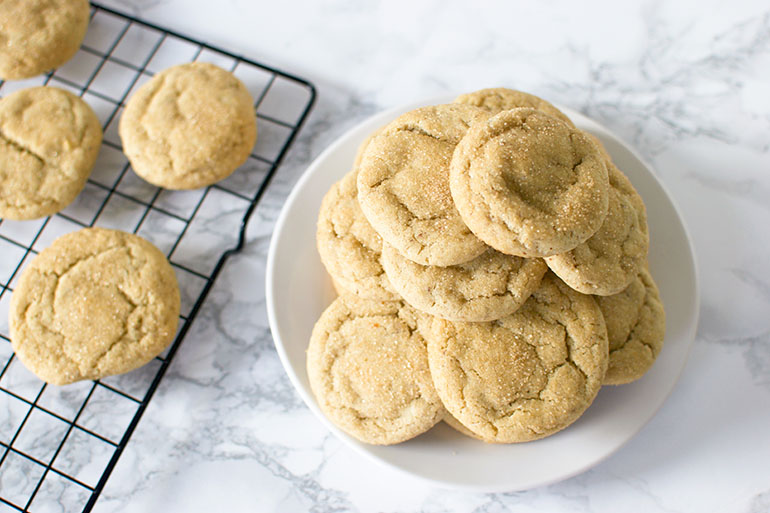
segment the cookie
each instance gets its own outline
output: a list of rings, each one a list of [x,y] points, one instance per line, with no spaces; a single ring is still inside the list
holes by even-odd
[[[535,109],[514,109],[501,112],[487,121],[472,126],[457,147],[450,165],[450,184],[452,196],[463,221],[483,241],[503,253],[533,258],[553,255],[569,251],[588,239],[600,228],[608,210],[609,183],[606,166],[597,145],[580,131]]]
[[[353,293],[363,298],[383,301],[400,299],[391,285],[380,262],[382,243],[380,236],[374,231],[362,212],[357,200],[356,173],[355,168],[340,181],[334,184],[324,197],[318,218],[316,238],[318,251],[323,264],[336,283],[345,290]]]
[[[572,288],[582,293],[606,296],[621,293],[638,274],[640,269],[645,265],[649,246],[649,235],[645,204],[629,180],[607,157],[605,161],[608,171],[610,187],[609,192],[608,213],[600,229],[590,238],[571,251],[544,258],[549,268]]]
[[[603,384],[616,385],[630,383],[645,374],[653,364],[663,346],[665,331],[665,313],[657,287],[648,270],[645,266],[626,289],[618,294],[610,296],[595,296],[596,300],[603,314],[606,323],[609,342],[609,365]]]
[[[382,265],[392,286],[410,305],[419,310],[449,320],[476,322],[495,320],[514,313],[538,287],[547,267],[541,259],[528,259],[503,254],[491,249],[469,262],[447,267],[425,266],[412,262],[386,243],[382,252]]]
[[[384,128],[380,134],[374,137],[365,150],[358,174],[358,194],[362,210],[375,230],[402,254],[411,260],[424,265],[446,266],[464,263],[482,254],[487,248],[464,224],[452,201],[448,180],[449,164],[455,147],[472,124],[488,119],[489,113],[476,107],[459,104],[451,104],[420,108],[402,115]]]
[[[460,421],[455,418],[448,412],[447,412],[442,420],[453,429],[466,436],[479,440],[484,441],[481,437],[463,425]]]
[[[72,58],[79,48],[86,33],[90,17],[90,8],[88,0],[3,0],[0,4],[0,44],[2,48],[0,55],[0,80],[17,80],[35,76],[59,66]]]
[[[453,103],[458,103],[471,105],[482,108],[494,115],[506,110],[510,110],[516,108],[533,108],[558,119],[566,123],[571,126],[574,126],[571,120],[564,113],[547,101],[534,95],[520,91],[504,88],[489,88],[458,96]]]
[[[484,323],[453,322],[435,318],[423,332],[428,342],[428,359],[436,390],[449,413],[482,439],[489,442],[508,443],[529,441],[555,433],[575,421],[593,401],[601,385],[607,367],[608,347],[606,327],[601,313],[593,298],[575,292],[550,273],[544,277],[540,287],[521,308],[511,315],[496,321]]]
[[[100,228],[88,228],[59,237],[25,268],[11,298],[10,311],[10,330],[13,349],[23,364],[40,378],[51,384],[60,385],[127,372],[143,365],[163,351],[175,337],[180,307],[180,296],[174,272],[163,254],[151,244],[137,235]]]
[[[119,131],[124,150],[135,172],[151,184],[168,189],[193,189],[208,186],[225,178],[246,161],[256,141],[257,130],[253,99],[243,83],[232,74],[210,63],[195,62],[171,67],[156,75],[130,98],[120,120]]]
[[[17,91],[0,100],[0,218],[19,220],[34,219],[51,215],[63,209],[73,201],[83,188],[91,172],[98,154],[102,139],[102,130],[99,120],[90,106],[79,97],[56,87],[35,87]]]
[[[321,316],[313,330],[307,354],[307,368],[310,385],[321,410],[331,422],[350,435],[366,443],[382,445],[395,444],[412,438],[426,431],[442,419],[445,412],[433,385],[428,366],[425,342],[417,326],[417,312],[401,301],[378,302],[347,295],[336,299]]]

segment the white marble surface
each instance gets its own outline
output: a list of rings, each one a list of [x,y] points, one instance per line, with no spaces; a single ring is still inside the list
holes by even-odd
[[[248,248],[226,266],[98,502],[97,512],[184,511],[280,511],[443,512],[568,511],[591,512],[770,511],[770,281],[766,273],[770,252],[770,6],[763,1],[593,2],[590,10],[581,2],[324,1],[256,2],[249,0],[109,0],[107,4],[311,79],[319,88],[317,108],[250,224]],[[681,380],[659,413],[630,443],[605,462],[575,478],[536,490],[505,494],[480,494],[438,489],[367,461],[330,435],[296,396],[277,358],[267,323],[264,299],[265,261],[271,230],[284,199],[309,162],[346,129],[380,109],[430,96],[497,85],[517,87],[579,110],[611,128],[651,162],[681,208],[695,243],[702,294],[699,332]]]

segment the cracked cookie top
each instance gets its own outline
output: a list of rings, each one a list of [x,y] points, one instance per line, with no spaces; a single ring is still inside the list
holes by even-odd
[[[503,253],[527,257],[543,257],[569,251],[592,236],[600,227],[607,213],[609,184],[606,166],[595,143],[580,131],[555,118],[534,109],[520,108],[501,112],[484,123],[479,123],[470,129],[455,150],[450,167],[450,181],[451,193],[460,214],[467,225],[480,239]]]
[[[460,95],[454,101],[454,103],[468,104],[482,108],[494,115],[506,110],[510,110],[516,108],[532,108],[541,111],[566,123],[571,126],[574,126],[571,120],[562,112],[548,101],[531,94],[506,88],[488,88],[477,91]]]
[[[46,382],[59,385],[126,372],[145,364],[165,349],[175,336],[180,308],[180,296],[174,271],[162,253],[149,242],[136,235],[102,228],[87,228],[58,238],[26,267],[12,296],[10,308],[10,328],[12,345],[18,357],[26,367]]]
[[[547,267],[541,259],[529,259],[503,254],[491,249],[469,262],[447,267],[425,266],[412,262],[386,243],[382,253],[382,264],[393,287],[409,304],[421,311],[449,320],[476,322],[495,320],[509,315],[519,308],[538,287]]]
[[[615,166],[599,141],[594,138],[602,152],[608,171],[610,187],[609,192],[608,213],[600,229],[585,242],[568,252],[548,257],[545,260],[551,270],[574,289],[582,293],[606,296],[620,293],[636,278],[640,270],[645,265],[649,246],[649,235],[645,204],[627,177]]]
[[[382,248],[382,239],[373,229],[362,212],[357,199],[356,176],[356,168],[331,187],[324,197],[318,217],[316,237],[317,247],[323,264],[333,279],[336,285],[363,298],[377,300],[399,300],[380,263],[380,255]]]
[[[70,59],[78,50],[86,33],[90,17],[90,8],[88,0],[3,0],[0,4],[0,71],[0,79],[15,80],[32,77],[57,67]]]
[[[487,119],[490,113],[476,107],[459,104],[451,104],[420,108],[402,115],[385,127],[369,144],[364,152],[358,175],[358,191],[361,208],[374,229],[390,244],[411,260],[424,265],[448,266],[466,262],[482,254],[488,248],[465,225],[453,203],[449,188],[449,164],[455,147],[471,125]]]
[[[73,201],[83,188],[96,160],[102,140],[102,130],[99,120],[89,105],[79,97],[59,88],[43,86],[20,90],[0,99],[0,218],[19,220],[34,219],[51,215],[63,209]]]
[[[592,402],[600,387],[607,367],[608,353],[607,331],[600,311],[593,298],[574,291],[549,272],[539,287],[521,308],[511,315],[496,321],[484,323],[453,322],[435,318],[423,332],[428,342],[428,358],[436,389],[446,408],[452,416],[485,441],[503,443],[521,442],[541,438],[561,430],[576,420]]]
[[[124,150],[135,172],[149,183],[169,189],[193,189],[207,186],[225,178],[246,161],[256,141],[257,133],[254,101],[243,83],[232,74],[210,63],[194,62],[169,68],[156,75],[131,97],[120,120],[119,131]]]
[[[418,313],[402,301],[380,302],[344,295],[336,299],[321,316],[313,330],[307,353],[307,367],[310,386],[321,409],[328,419],[348,434],[366,443],[382,445],[395,444],[412,438],[428,430],[444,417],[445,411],[435,390],[428,366],[425,342],[418,328]]]
[[[630,285],[620,293],[610,296],[595,296],[606,322],[609,344],[609,366],[603,384],[619,385],[631,382],[639,378],[649,370],[662,349],[665,332],[665,313],[658,289],[646,265],[632,281]]]

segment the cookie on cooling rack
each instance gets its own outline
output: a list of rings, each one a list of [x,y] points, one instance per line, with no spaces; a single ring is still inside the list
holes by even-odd
[[[194,189],[210,185],[225,178],[246,161],[256,141],[257,129],[254,101],[244,84],[231,73],[209,63],[195,62],[172,67],[157,74],[130,98],[120,120],[119,131],[124,150],[135,172],[145,180],[157,186],[169,189]]]
[[[174,338],[180,310],[180,295],[174,271],[162,253],[149,242],[136,235],[102,228],[88,228],[59,237],[25,268],[11,298],[10,313],[10,332],[13,349],[22,363],[40,378],[51,384],[60,385],[127,372],[143,365],[162,352]]]
[[[34,219],[51,215],[63,209],[73,201],[83,188],[93,168],[102,140],[102,128],[96,115],[89,105],[79,97],[65,90],[53,87],[35,87],[17,91],[0,100],[0,199],[0,218],[19,220]]]
[[[87,31],[90,15],[90,8],[88,0],[3,0],[0,4],[0,34],[2,34],[2,52],[0,52],[0,80],[17,80],[35,76],[59,66],[72,58],[79,48]]]

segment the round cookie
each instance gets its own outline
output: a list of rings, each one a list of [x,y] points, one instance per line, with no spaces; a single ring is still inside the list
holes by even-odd
[[[3,49],[0,53],[0,80],[17,80],[35,76],[59,66],[72,58],[79,48],[86,33],[90,17],[90,8],[88,0],[3,0],[0,4],[0,45]]]
[[[96,114],[85,101],[69,92],[55,87],[35,87],[17,91],[0,100],[0,218],[19,220],[34,219],[51,215],[63,209],[72,202],[84,187],[96,160],[102,140],[102,129]]]
[[[456,431],[466,436],[479,440],[484,441],[481,437],[463,425],[460,421],[455,418],[448,412],[447,412],[442,420],[449,426]]]
[[[547,267],[541,259],[529,259],[503,254],[491,249],[469,262],[448,267],[424,266],[411,261],[403,256],[386,242],[383,247],[381,262],[390,282],[397,292],[413,307],[424,312],[449,320],[474,322],[491,321],[509,315],[519,308],[538,287]]]
[[[417,312],[401,301],[378,302],[347,295],[336,299],[321,316],[313,330],[307,354],[307,369],[311,388],[322,411],[328,419],[348,434],[366,443],[382,445],[395,444],[412,438],[428,430],[443,418],[445,411],[435,391],[428,366],[425,342],[418,328]]]
[[[629,383],[639,378],[649,370],[662,349],[665,332],[665,314],[658,290],[648,270],[645,266],[623,292],[610,296],[594,296],[602,312],[606,323],[609,342],[609,366],[603,383],[614,385]]]
[[[503,253],[533,258],[563,253],[586,241],[600,228],[608,209],[608,173],[601,154],[595,143],[580,131],[535,109],[514,109],[501,112],[484,123],[474,125],[456,148],[450,167],[450,188],[458,211],[469,228],[483,241]]]
[[[163,351],[174,338],[180,310],[180,296],[174,272],[163,254],[150,243],[136,235],[102,228],[88,228],[59,237],[25,268],[11,298],[10,311],[10,333],[14,351],[24,365],[47,383],[58,385],[127,372],[143,365]]]
[[[600,311],[592,297],[576,293],[550,273],[544,277],[540,287],[520,309],[508,317],[489,323],[461,323],[434,318],[429,329],[422,330],[428,342],[429,365],[437,391],[449,413],[485,441],[500,443],[522,442],[541,438],[561,430],[576,420],[593,401],[601,385],[607,367],[608,347],[606,328]]]
[[[366,299],[385,301],[400,299],[390,283],[380,262],[382,243],[380,236],[374,231],[362,212],[357,199],[356,174],[355,168],[340,181],[334,184],[324,197],[317,222],[317,247],[323,264],[336,283],[343,289]]]
[[[482,108],[494,115],[506,110],[510,110],[516,108],[532,108],[538,110],[563,121],[569,125],[574,126],[571,120],[562,112],[548,101],[531,94],[506,88],[489,88],[458,96],[453,103],[458,103],[471,105]]]
[[[572,288],[582,293],[607,296],[622,292],[638,274],[639,270],[645,265],[649,246],[649,235],[645,205],[628,178],[607,157],[606,162],[610,183],[608,209],[607,215],[600,229],[590,238],[571,251],[544,258],[550,269]]]
[[[466,262],[482,254],[487,248],[464,224],[452,201],[448,180],[449,164],[455,147],[471,125],[487,119],[490,115],[482,109],[462,104],[450,104],[420,108],[402,115],[384,128],[380,134],[374,137],[365,150],[358,174],[358,191],[361,208],[374,229],[389,243],[409,259],[424,265],[448,266]]]
[[[169,189],[194,189],[210,185],[225,178],[246,161],[256,141],[257,131],[253,99],[243,83],[232,74],[210,63],[196,62],[168,68],[143,85],[129,100],[120,120],[119,131],[124,150],[135,172],[145,180],[157,186]]]

